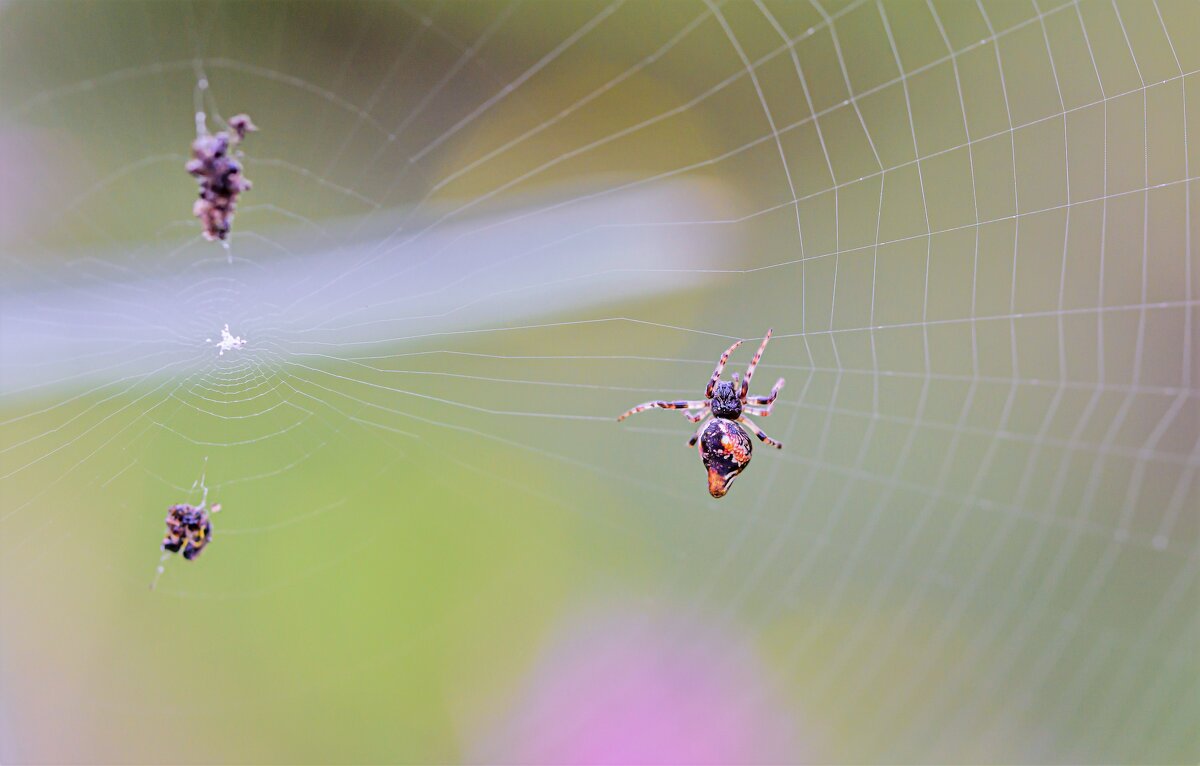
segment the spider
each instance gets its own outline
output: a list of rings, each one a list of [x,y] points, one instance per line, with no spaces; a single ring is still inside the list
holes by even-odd
[[[779,378],[768,396],[747,397],[750,382],[773,331],[769,329],[746,372],[745,378],[739,385],[739,376],[735,371],[730,382],[720,380],[723,370],[731,354],[743,341],[737,341],[722,354],[708,383],[703,400],[653,401],[638,405],[618,417],[618,422],[631,415],[653,408],[685,410],[684,415],[690,422],[701,424],[687,443],[689,447],[698,445],[699,454],[707,470],[709,491],[714,498],[724,497],[734,480],[749,465],[753,445],[744,428],[750,431],[765,443],[779,449],[784,445],[770,437],[746,415],[768,416],[785,381]]]

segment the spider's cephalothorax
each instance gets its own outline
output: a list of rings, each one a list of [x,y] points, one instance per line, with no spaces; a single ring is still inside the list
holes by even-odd
[[[737,420],[742,414],[742,405],[735,383],[724,381],[719,381],[713,390],[710,402],[710,408],[714,418]]]
[[[731,354],[742,342],[736,342],[722,355],[706,388],[704,400],[654,401],[638,405],[620,416],[617,421],[650,408],[681,409],[691,422],[701,424],[688,442],[688,446],[696,446],[706,469],[710,494],[717,498],[723,497],[736,477],[747,467],[751,459],[752,443],[747,434],[746,428],[770,446],[781,448],[782,444],[767,436],[747,415],[768,416],[784,383],[783,377],[778,380],[768,396],[748,397],[749,382],[772,334],[769,329],[740,384],[736,372],[731,382],[720,380],[723,369]]]
[[[209,513],[203,505],[197,507],[186,504],[170,506],[166,520],[167,531],[161,546],[165,552],[182,552],[183,557],[188,560],[193,560],[198,556],[212,539],[212,533]],[[212,510],[216,512],[221,506],[215,505]]]

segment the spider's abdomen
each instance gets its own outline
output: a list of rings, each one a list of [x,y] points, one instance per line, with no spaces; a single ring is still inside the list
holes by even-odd
[[[723,497],[727,492],[731,484],[748,465],[751,459],[752,442],[741,426],[731,420],[713,419],[705,427],[698,442],[698,450],[707,471],[710,494],[715,498]]]

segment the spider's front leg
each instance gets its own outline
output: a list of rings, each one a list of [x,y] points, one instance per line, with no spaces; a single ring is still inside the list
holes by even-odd
[[[761,344],[753,358],[747,370],[745,378],[740,387],[740,398],[744,401],[746,400],[748,391],[752,377],[767,345],[771,337],[773,330],[769,328]]]
[[[720,358],[706,388],[705,396],[711,398],[716,384],[720,378],[724,368],[731,354],[743,342],[739,340],[731,345],[723,354]]]
[[[638,405],[619,416],[616,420],[620,421],[630,416],[652,408],[673,409],[699,409],[707,406],[707,402],[703,400],[697,400],[661,401],[648,402]]]
[[[770,437],[756,424],[750,421],[747,417],[743,416],[738,418],[737,422],[743,424],[757,436],[763,442],[778,449],[782,448],[783,444]]]
[[[769,414],[778,395],[785,383],[784,378],[779,378],[768,396],[746,397],[745,404],[755,407],[763,407],[765,411],[754,413],[753,414],[765,415]]]

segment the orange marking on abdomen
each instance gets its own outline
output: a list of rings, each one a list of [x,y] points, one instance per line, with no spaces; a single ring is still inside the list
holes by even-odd
[[[750,458],[750,453],[739,440],[730,439],[728,435],[722,435],[722,446],[725,451],[731,455],[738,464],[745,464]]]
[[[723,475],[714,469],[708,469],[708,485],[710,494],[715,498],[719,498],[724,496],[729,488]]]

